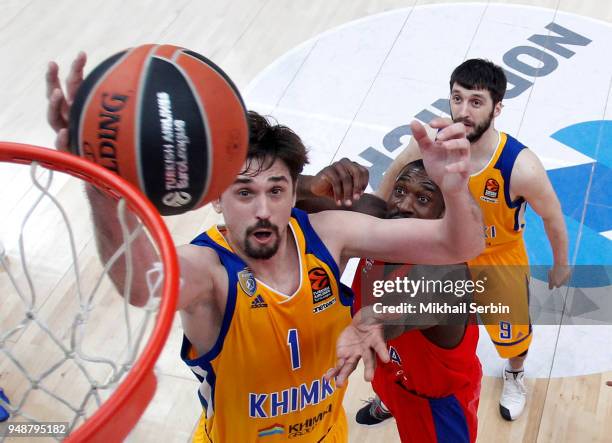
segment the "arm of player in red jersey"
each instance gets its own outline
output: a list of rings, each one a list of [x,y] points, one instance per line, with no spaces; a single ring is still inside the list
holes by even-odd
[[[343,208],[350,209],[361,197],[368,184],[369,176],[368,170],[363,166],[347,158],[343,158],[325,167],[314,176],[300,175],[298,179],[297,190],[297,203],[320,207],[318,210],[335,209]]]
[[[439,327],[434,343],[440,346],[450,348],[458,345],[462,338],[469,319],[467,306],[473,301],[472,292],[466,289],[466,283],[471,280],[466,264],[442,266],[419,265],[415,266],[393,265],[386,264],[397,268],[376,280],[379,288],[389,288],[382,293],[374,295],[371,284],[376,281],[361,280],[361,303],[365,304],[354,317],[352,322],[341,334],[337,342],[337,365],[326,374],[328,378],[336,377],[337,386],[342,386],[358,364],[359,358],[364,360],[364,379],[368,382],[372,380],[376,366],[376,355],[385,363],[389,361],[386,341],[398,337],[404,333],[415,329],[424,330]],[[422,312],[418,307],[433,304],[445,306],[445,312]],[[390,283],[407,280],[425,283],[408,289]],[[445,287],[451,282],[454,289],[444,289],[435,282],[444,282]],[[431,288],[426,282],[434,283]]]
[[[547,236],[553,252],[554,266],[549,272],[549,289],[562,286],[569,280],[571,271],[568,262],[568,238],[564,219],[559,201],[542,164],[535,154],[530,149],[523,149],[517,158],[511,177],[511,193],[524,198],[537,214],[542,218]]]
[[[384,325],[372,313],[371,307],[367,307],[360,310],[353,318],[351,324],[344,329],[337,340],[336,351],[337,362],[335,367],[330,369],[324,376],[328,380],[335,378],[337,387],[343,387],[349,376],[355,369],[360,359],[364,361],[364,379],[369,382],[373,379],[376,363],[376,355],[385,363],[389,361],[389,357],[384,336]]]

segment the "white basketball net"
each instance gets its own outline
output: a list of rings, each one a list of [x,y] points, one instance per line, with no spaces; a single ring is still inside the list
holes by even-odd
[[[92,220],[82,181],[65,174],[49,170],[35,163],[29,166],[0,163],[3,178],[0,185],[6,185],[5,178],[12,180],[11,187],[3,187],[1,206],[8,211],[3,217],[0,237],[5,253],[0,255],[0,385],[10,400],[10,405],[0,399],[0,404],[12,414],[8,421],[29,423],[68,422],[70,431],[87,419],[112,392],[132,366],[150,330],[152,315],[158,310],[160,290],[163,279],[161,266],[148,274],[149,298],[145,308],[136,308],[130,305],[128,291],[137,268],[131,265],[131,243],[139,236],[149,237],[142,223],[130,232],[125,221],[128,211],[124,200],[119,201],[117,212],[122,228],[124,242],[104,268],[97,258]],[[124,255],[127,263],[126,294],[121,298],[108,278],[108,271]]]

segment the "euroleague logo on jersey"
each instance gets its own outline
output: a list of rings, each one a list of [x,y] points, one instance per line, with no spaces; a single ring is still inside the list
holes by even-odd
[[[481,200],[493,203],[497,203],[498,196],[500,185],[496,180],[492,178],[488,178],[486,181],[483,193],[483,196],[481,196]]]
[[[310,282],[312,290],[313,298],[313,304],[315,304],[323,301],[332,296],[332,292],[330,284],[330,279],[326,271],[321,267],[317,267],[309,270],[308,275]]]
[[[484,195],[491,198],[497,198],[499,190],[499,184],[495,179],[489,178],[486,182],[485,186]]]

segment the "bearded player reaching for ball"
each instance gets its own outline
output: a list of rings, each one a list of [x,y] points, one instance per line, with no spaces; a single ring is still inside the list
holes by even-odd
[[[365,256],[384,261],[436,264],[458,263],[478,255],[484,246],[480,213],[467,188],[469,153],[464,124],[439,120],[431,124],[440,129],[436,141],[431,140],[420,123],[411,124],[430,177],[439,185],[447,205],[444,218],[437,220],[402,219],[381,220],[362,214],[332,210],[310,215],[293,208],[296,198],[296,181],[307,159],[305,147],[298,136],[287,127],[272,124],[254,112],[249,113],[250,138],[247,157],[237,178],[212,205],[225,218],[225,226],[214,226],[194,239],[191,244],[178,247],[182,284],[178,305],[185,334],[181,355],[201,383],[198,393],[204,410],[194,439],[201,441],[253,441],[268,435],[270,441],[284,441],[290,436],[300,441],[347,441],[347,422],[342,406],[344,390],[322,376],[336,364],[336,339],[350,320],[350,299],[341,290],[339,278],[348,257]],[[49,96],[49,120],[58,134],[59,149],[66,149],[66,116],[74,90],[82,77],[83,55],[73,64],[68,83],[68,99],[60,92],[56,66],[52,64],[47,77]],[[99,252],[104,263],[117,248],[121,237],[112,202],[89,190]],[[133,246],[133,261],[146,269],[155,267],[151,245],[140,243]],[[384,362],[389,360],[381,328],[373,330],[370,345]],[[146,283],[143,278],[132,283],[131,301],[136,304],[146,303]],[[111,277],[122,294],[125,266],[121,261],[111,269]],[[314,290],[307,275],[312,272],[328,274],[328,284]],[[322,417],[313,427],[297,430],[290,426],[315,416]],[[373,360],[373,350],[363,357],[368,364]],[[365,372],[369,382],[372,369]]]

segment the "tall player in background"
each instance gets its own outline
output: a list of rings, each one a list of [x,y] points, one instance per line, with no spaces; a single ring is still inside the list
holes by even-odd
[[[504,385],[500,401],[500,413],[506,420],[514,420],[523,412],[526,402],[526,391],[524,381],[524,363],[532,337],[532,327],[528,317],[529,279],[528,260],[522,233],[524,227],[523,214],[528,203],[542,219],[553,252],[554,264],[549,273],[549,289],[564,285],[569,278],[567,233],[559,201],[543,167],[536,155],[511,136],[495,129],[495,119],[500,115],[507,82],[503,69],[491,62],[479,58],[466,61],[456,68],[450,77],[450,108],[453,121],[465,123],[471,152],[469,190],[482,209],[485,224],[486,248],[483,254],[468,263],[475,276],[488,275],[487,291],[474,299],[481,304],[500,303],[510,308],[510,314],[488,314],[481,317],[499,355],[509,361],[502,373]],[[385,175],[378,193],[385,200],[391,191],[395,177],[402,167],[420,156],[416,142],[411,141],[409,145],[394,161]]]
[[[201,383],[198,393],[204,411],[195,435],[198,441],[232,442],[255,441],[265,436],[267,441],[347,441],[347,424],[342,405],[343,390],[322,377],[336,362],[336,341],[342,329],[350,322],[349,303],[340,291],[339,276],[348,257],[365,256],[387,261],[440,264],[461,262],[483,251],[481,215],[467,188],[469,149],[464,124],[439,121],[433,124],[442,130],[433,142],[419,123],[412,125],[429,173],[444,194],[447,209],[442,220],[380,220],[366,215],[329,210],[311,216],[293,208],[296,198],[296,180],[306,161],[306,150],[299,137],[288,128],[271,124],[256,113],[249,113],[249,151],[241,172],[213,205],[224,217],[225,225],[212,227],[189,244],[178,247],[182,285],[177,304],[185,334],[181,355]],[[113,202],[88,187],[99,254],[105,263],[120,245],[122,237]],[[49,121],[58,133],[57,148],[66,149],[66,113],[70,104],[61,91],[55,64],[48,71]],[[134,259],[144,270],[155,268],[155,254],[149,242],[136,240],[131,248]],[[144,271],[132,283],[130,302],[144,305],[147,295]],[[119,291],[123,294],[125,264],[120,260],[109,273]],[[78,57],[69,77],[70,94],[76,90],[85,60]],[[372,344],[383,361],[389,360],[381,334]]]

